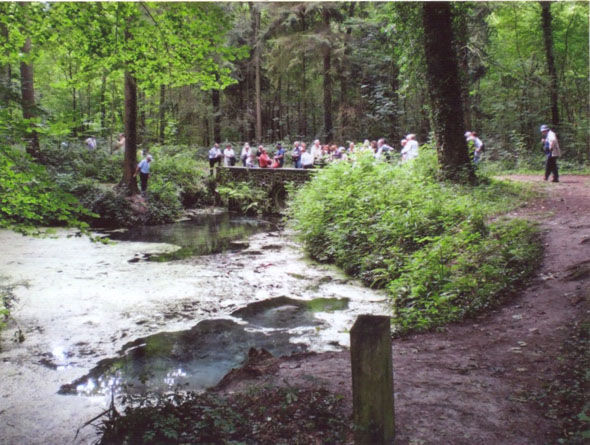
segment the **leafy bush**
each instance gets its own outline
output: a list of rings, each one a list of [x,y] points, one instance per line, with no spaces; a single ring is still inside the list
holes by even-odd
[[[133,210],[131,201],[124,195],[118,192],[113,186],[100,184],[92,179],[82,179],[73,186],[71,192],[78,197],[82,205],[99,216],[91,223],[97,227],[129,227],[137,224],[143,222],[142,215]]]
[[[122,175],[123,153],[112,153],[99,149],[89,151],[86,147],[74,142],[70,142],[63,145],[43,146],[41,152],[41,157],[44,163],[52,174],[70,174],[74,179],[93,178],[98,182],[107,183],[118,183]]]
[[[184,207],[190,207],[198,205],[210,204],[212,199],[208,189],[209,171],[208,163],[204,161],[197,161],[193,152],[185,147],[184,148],[168,146],[155,146],[149,150],[156,157],[151,169],[154,177],[163,182],[167,182],[175,184],[179,189],[179,197]]]
[[[317,260],[335,263],[349,274],[361,278],[367,285],[386,289],[391,294],[396,328],[401,331],[426,329],[470,315],[491,305],[535,267],[541,254],[535,230],[529,223],[500,221],[493,224],[485,223],[489,217],[521,202],[529,193],[524,187],[481,178],[481,186],[470,187],[436,181],[437,168],[436,153],[427,147],[422,147],[420,157],[414,161],[399,165],[373,161],[372,156],[359,156],[354,163],[337,163],[321,171],[296,194],[290,208],[293,224],[310,255]]]
[[[231,210],[240,212],[247,215],[268,214],[273,212],[273,204],[266,190],[250,183],[242,182],[235,183],[231,182],[227,184],[218,186],[217,190],[226,206]]]
[[[80,227],[84,229],[87,225],[80,221],[83,217],[89,219],[93,217],[92,213],[81,207],[75,197],[64,191],[52,181],[44,166],[36,164],[25,152],[0,145],[0,227],[8,227],[23,231],[31,231],[34,227],[56,225]]]
[[[352,429],[342,398],[323,389],[315,390],[295,388],[271,388],[256,388],[222,398],[211,394],[173,393],[162,396],[154,395],[150,400],[145,396],[140,396],[129,405],[121,415],[113,406],[96,426],[101,434],[98,444],[120,444],[260,444],[348,443],[352,435]]]
[[[175,220],[182,214],[182,205],[179,198],[180,193],[178,187],[174,184],[163,180],[160,178],[151,182],[148,191],[148,209],[146,223],[151,225],[167,223]]]

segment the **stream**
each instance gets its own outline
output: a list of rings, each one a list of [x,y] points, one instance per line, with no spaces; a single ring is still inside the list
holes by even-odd
[[[333,267],[310,262],[289,232],[278,230],[275,222],[233,217],[224,213],[198,216],[172,225],[138,228],[134,230],[108,232],[111,244],[95,243],[68,230],[58,230],[51,237],[35,238],[1,229],[0,282],[3,290],[10,289],[14,297],[11,310],[13,318],[2,333],[0,356],[0,444],[92,443],[97,438],[93,427],[84,427],[75,439],[77,429],[107,408],[112,395],[177,389],[202,390],[217,384],[227,372],[243,363],[250,347],[264,348],[277,357],[299,352],[338,350],[349,346],[349,331],[358,313],[387,314],[388,308],[384,294],[363,287]]]

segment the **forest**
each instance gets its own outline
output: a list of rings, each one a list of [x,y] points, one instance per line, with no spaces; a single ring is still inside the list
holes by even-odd
[[[46,227],[65,226],[106,244],[93,230],[146,227],[178,222],[190,212],[222,206],[258,217],[281,213],[281,223],[315,267],[334,265],[348,277],[385,296],[394,339],[432,333],[443,336],[453,324],[497,312],[519,295],[540,272],[547,289],[561,271],[543,269],[545,253],[570,249],[583,270],[559,289],[575,309],[560,307],[555,319],[571,327],[558,334],[562,344],[573,331],[588,335],[588,324],[581,315],[586,300],[573,281],[590,277],[583,251],[588,242],[584,195],[590,162],[589,4],[581,1],[459,2],[252,2],[0,2],[0,227],[29,235],[44,232]],[[99,429],[104,443],[163,443],[249,440],[259,444],[262,429],[270,443],[308,442],[325,427],[327,443],[350,443],[353,432],[346,418],[338,397],[288,387],[277,392],[238,394],[226,404],[215,396],[162,399],[153,410],[109,411]],[[212,144],[231,144],[237,153],[245,142],[274,153],[279,142],[286,148],[286,166],[290,166],[294,141],[348,147],[383,138],[393,150],[386,160],[359,151],[344,161],[314,167],[312,179],[303,185],[289,184],[283,209],[272,205],[268,189],[250,182],[221,182],[206,159]],[[589,359],[581,339],[568,357],[569,373],[550,390],[529,396],[558,422],[544,425],[554,439],[588,437],[588,408],[583,392],[588,376],[582,372]],[[559,169],[571,182],[543,185],[542,174],[546,160],[540,126],[547,124],[560,140]],[[247,422],[241,416],[258,396],[282,407],[285,422],[265,427],[266,410],[255,411]],[[15,311],[14,284],[0,285],[0,330],[6,330]],[[147,195],[140,195],[136,177],[139,159],[148,153],[153,156]],[[421,155],[407,163],[400,155],[401,140],[414,133]],[[486,147],[478,164],[465,133],[475,130]],[[161,262],[181,259],[193,267],[190,251],[179,249],[185,257],[160,254]],[[542,347],[555,356],[561,343],[544,335]],[[554,298],[538,302],[541,314],[557,312]],[[295,425],[302,405],[310,405],[309,418]],[[548,224],[570,232],[546,238]],[[538,331],[532,323],[518,331],[522,338]],[[127,263],[158,261],[150,252]],[[272,265],[270,260],[255,268],[251,259],[251,276]],[[172,426],[161,421],[178,408]],[[564,374],[555,359],[551,375]],[[293,272],[280,283],[306,275]],[[264,256],[284,247],[271,244]],[[205,420],[194,427],[195,411]],[[508,323],[522,320],[510,311]],[[153,328],[141,319],[138,330]],[[499,176],[510,174],[518,179],[510,182]],[[465,367],[459,372],[464,376],[476,369]],[[303,289],[319,289],[322,280]],[[159,316],[160,306],[145,317]],[[25,341],[19,326],[17,340]],[[538,384],[531,372],[530,385]]]
[[[132,75],[136,91],[138,147],[162,144],[209,146],[213,141],[268,142],[318,139],[340,143],[383,137],[397,147],[404,134],[413,132],[426,143],[432,130],[420,3],[373,2],[205,3],[6,3],[1,6],[0,23],[3,39],[1,55],[2,135],[5,144],[21,143],[26,134],[48,145],[95,135],[102,147],[112,148],[116,135],[125,130],[125,76]],[[454,40],[466,129],[476,130],[485,139],[492,158],[513,159],[538,151],[538,125],[550,121],[558,130],[569,161],[583,162],[588,160],[588,5],[584,2],[461,2],[452,4]]]

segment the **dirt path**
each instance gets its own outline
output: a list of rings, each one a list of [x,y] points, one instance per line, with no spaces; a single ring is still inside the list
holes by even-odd
[[[538,221],[543,229],[546,251],[543,263],[532,283],[525,291],[499,309],[464,323],[450,326],[445,331],[411,336],[393,341],[396,424],[396,444],[450,443],[455,444],[534,444],[555,443],[560,433],[557,422],[546,417],[546,412],[533,399],[535,394],[542,393],[559,372],[561,348],[576,324],[589,318],[590,298],[590,178],[586,176],[563,176],[559,184],[544,184],[540,177],[512,175],[511,180],[537,182],[546,191],[546,195],[513,214]],[[351,405],[351,381],[348,351],[282,360],[277,371],[259,378],[257,382],[310,386],[322,386],[344,395],[347,403]],[[253,381],[235,381],[225,390],[237,390]]]

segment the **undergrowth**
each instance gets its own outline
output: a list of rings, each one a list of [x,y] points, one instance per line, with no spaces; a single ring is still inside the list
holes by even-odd
[[[90,211],[81,206],[76,198],[71,194],[63,190],[54,182],[44,166],[34,162],[30,156],[23,151],[5,146],[0,146],[0,227],[13,229],[25,233],[38,233],[38,227],[45,226],[62,226],[77,227],[83,230],[87,230],[87,224],[81,220],[95,216]]]
[[[465,186],[438,181],[436,154],[426,147],[421,147],[421,156],[415,161],[400,165],[373,161],[371,156],[361,156],[353,163],[337,163],[321,171],[297,193],[290,207],[292,223],[310,256],[318,261],[334,263],[369,286],[386,289],[391,297],[395,329],[399,333],[425,330],[458,320],[495,305],[507,295],[535,269],[541,258],[542,252],[536,227],[526,221],[498,219],[490,224],[492,218],[517,206],[535,195],[523,185],[501,182],[482,177],[478,186]]]
[[[96,426],[100,433],[99,445],[131,444],[228,444],[275,444],[346,443],[351,435],[350,420],[344,409],[342,398],[322,389],[312,390],[293,388],[253,388],[247,392],[230,395],[224,398],[210,394],[178,393],[148,397],[142,396],[130,402],[122,415],[112,407]]]

